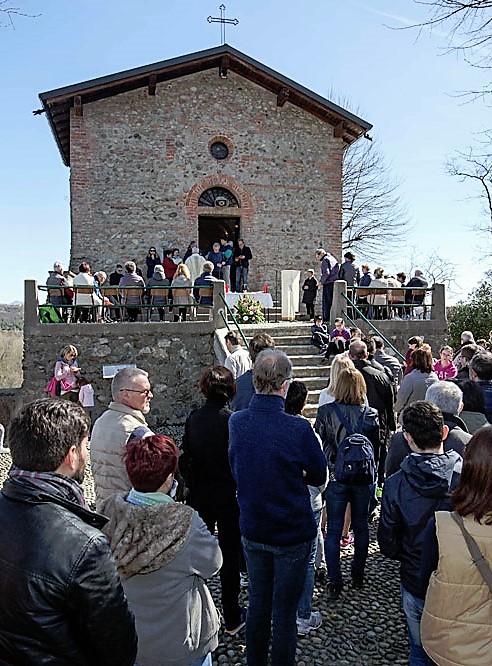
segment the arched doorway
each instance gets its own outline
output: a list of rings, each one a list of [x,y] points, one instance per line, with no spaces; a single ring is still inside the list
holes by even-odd
[[[232,240],[235,247],[240,236],[240,217],[220,217],[204,215],[200,215],[198,219],[198,244],[201,251],[205,254],[211,250],[214,242],[218,242],[222,237],[226,240]]]
[[[235,246],[240,236],[240,211],[239,202],[235,195],[224,187],[214,187],[206,190],[199,196],[198,206],[202,213],[198,217],[198,241],[201,251],[205,254],[211,250],[214,242],[218,242],[222,238],[233,241]]]

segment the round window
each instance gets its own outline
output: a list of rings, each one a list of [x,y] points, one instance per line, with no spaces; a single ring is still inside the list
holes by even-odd
[[[220,141],[216,141],[210,146],[210,150],[211,154],[214,158],[218,160],[222,160],[227,158],[229,154],[229,150],[226,144]]]

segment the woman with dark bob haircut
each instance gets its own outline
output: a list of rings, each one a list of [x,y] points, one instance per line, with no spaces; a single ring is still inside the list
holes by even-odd
[[[217,573],[222,563],[220,548],[201,518],[191,507],[175,502],[169,494],[174,487],[174,475],[177,469],[179,452],[173,440],[163,435],[152,435],[147,437],[130,439],[126,446],[125,465],[132,487],[129,493],[119,493],[108,498],[103,502],[102,509],[109,520],[103,530],[109,538],[124,590],[134,614],[139,641],[136,666],[212,666],[211,653],[218,645],[219,618],[205,580]]]
[[[217,530],[224,563],[220,572],[222,601],[225,631],[229,635],[236,635],[245,626],[245,611],[239,606],[241,546],[239,524],[239,509],[236,497],[236,486],[231,473],[228,456],[229,440],[228,424],[231,413],[229,402],[235,396],[236,387],[232,372],[223,366],[218,365],[205,370],[200,379],[200,390],[207,400],[203,406],[191,412],[185,425],[179,469],[188,490],[186,502],[198,512],[212,534]]]
[[[461,477],[451,496],[454,512],[438,511],[424,532],[421,575],[423,583],[428,584],[426,600],[421,622],[421,634],[423,647],[438,666],[489,666],[491,662],[492,588],[492,426],[487,426],[477,431],[466,445]],[[473,539],[488,570],[489,581],[486,573],[478,568],[479,557],[471,554],[465,536]]]
[[[408,374],[403,377],[397,396],[395,407],[395,412],[401,412],[408,405],[419,400],[425,400],[425,395],[428,387],[433,383],[439,379],[433,369],[433,360],[431,348],[428,344],[423,344],[413,351],[412,358],[413,369]]]

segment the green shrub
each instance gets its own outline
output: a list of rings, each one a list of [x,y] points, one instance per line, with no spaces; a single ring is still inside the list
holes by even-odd
[[[488,271],[484,279],[477,288],[472,291],[466,302],[461,301],[456,305],[450,308],[448,312],[448,331],[450,344],[455,348],[460,347],[460,340],[461,332],[465,330],[470,330],[474,335],[475,339],[484,338],[488,340],[490,331],[492,330],[492,271]]]

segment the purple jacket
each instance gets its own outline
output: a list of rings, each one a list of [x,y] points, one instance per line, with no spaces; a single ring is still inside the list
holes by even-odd
[[[320,261],[321,263],[321,276],[320,281],[322,285],[336,281],[338,277],[340,266],[338,262],[334,256],[329,253],[325,253],[325,254]]]

